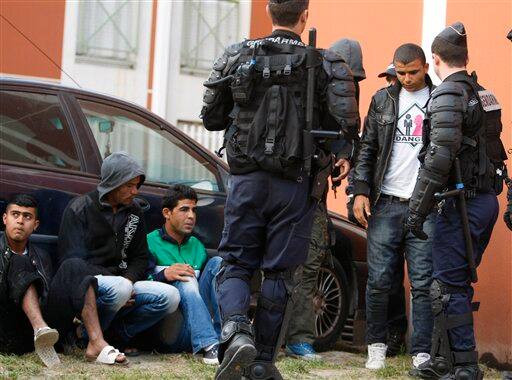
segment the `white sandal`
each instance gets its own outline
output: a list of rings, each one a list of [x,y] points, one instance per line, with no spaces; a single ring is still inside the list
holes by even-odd
[[[44,327],[36,330],[34,334],[34,345],[35,351],[41,360],[46,366],[50,368],[56,365],[60,364],[60,360],[55,350],[54,345],[59,339],[59,334],[57,330],[49,327]]]
[[[101,351],[96,358],[92,357],[86,356],[87,360],[92,362],[93,361],[98,364],[117,365],[127,365],[129,362],[125,355],[117,349],[110,345],[106,345]],[[125,356],[125,360],[121,362],[115,361],[120,354]]]

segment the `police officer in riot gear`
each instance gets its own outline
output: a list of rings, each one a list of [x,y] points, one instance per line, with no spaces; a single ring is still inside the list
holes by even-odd
[[[327,182],[320,179],[312,162],[311,134],[306,123],[306,111],[314,109],[312,120],[314,129],[341,131],[343,138],[332,143],[328,153],[317,152],[317,157],[336,155],[336,164],[342,168],[340,178],[349,172],[353,140],[357,138],[358,113],[352,74],[339,55],[328,51],[324,52],[306,46],[300,39],[308,17],[308,0],[269,0],[266,11],[272,19],[273,31],[270,36],[256,40],[249,40],[230,46],[214,64],[212,73],[205,85],[204,104],[201,115],[207,130],[225,130],[225,147],[231,174],[225,211],[225,224],[219,252],[224,261],[217,278],[217,294],[223,323],[219,351],[220,366],[216,375],[216,379],[238,379],[244,376],[251,379],[281,379],[280,374],[274,364],[285,331],[286,317],[291,305],[288,301],[294,289],[296,269],[306,260],[316,202],[311,195],[321,198]],[[250,284],[253,273],[260,268],[264,273],[253,325],[249,322]],[[308,70],[314,75],[313,102],[307,107]]]
[[[506,182],[508,188],[507,195],[507,208],[504,214],[503,218],[505,223],[510,230],[512,230],[512,179],[508,178]],[[507,38],[512,42],[512,30],[507,34]],[[509,152],[510,154],[510,149]]]
[[[476,280],[476,272],[471,272],[471,261],[465,253],[474,251],[473,259],[477,266],[489,241],[498,214],[497,196],[503,189],[502,173],[506,157],[500,136],[502,130],[500,105],[492,93],[479,84],[475,73],[469,75],[466,70],[468,56],[466,32],[462,23],[458,22],[443,30],[433,41],[432,48],[434,70],[443,82],[432,94],[428,104],[427,113],[430,125],[426,129],[422,166],[409,206],[410,212],[406,224],[407,228],[420,238],[426,237],[421,225],[434,205],[436,196],[440,198],[439,192],[446,190],[446,196],[463,191],[464,197],[445,197],[437,219],[432,253],[434,270],[431,294],[434,319],[431,360],[421,365],[415,375],[426,378],[461,379],[483,379],[483,374],[478,365],[478,354],[475,350],[472,312],[478,309],[478,303],[472,303],[473,289],[470,282]]]

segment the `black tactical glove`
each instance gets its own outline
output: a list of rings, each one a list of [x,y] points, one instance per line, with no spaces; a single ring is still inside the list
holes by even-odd
[[[423,224],[426,218],[423,216],[413,211],[409,210],[409,213],[405,223],[405,230],[411,232],[415,236],[421,240],[427,240],[428,236],[423,230]]]
[[[511,185],[508,189],[507,194],[507,199],[508,201],[507,208],[504,214],[503,218],[505,223],[510,230],[512,230],[512,187]]]

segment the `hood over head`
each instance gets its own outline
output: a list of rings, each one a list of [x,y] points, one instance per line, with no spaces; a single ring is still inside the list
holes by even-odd
[[[104,201],[104,196],[113,190],[136,177],[141,176],[141,179],[138,185],[139,188],[145,181],[145,173],[141,165],[136,162],[134,158],[130,156],[127,152],[119,151],[121,152],[114,152],[106,158],[104,160],[101,167],[101,180],[97,187],[100,202]]]
[[[347,64],[350,68],[354,77],[358,81],[363,81],[366,77],[365,71],[363,65],[362,49],[358,41],[344,38],[335,42],[331,45],[330,49],[341,55]]]

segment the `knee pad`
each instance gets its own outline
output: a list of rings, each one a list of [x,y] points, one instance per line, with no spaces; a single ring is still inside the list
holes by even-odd
[[[217,287],[221,284],[226,280],[230,278],[237,278],[249,284],[252,278],[253,270],[247,269],[241,266],[232,264],[225,261],[223,261],[220,267],[220,269],[216,277],[216,281]]]

